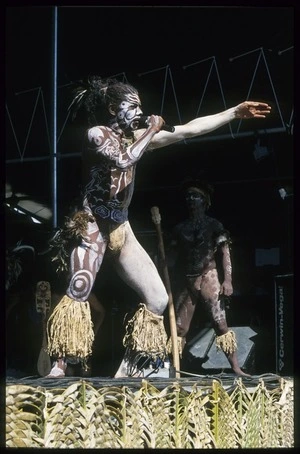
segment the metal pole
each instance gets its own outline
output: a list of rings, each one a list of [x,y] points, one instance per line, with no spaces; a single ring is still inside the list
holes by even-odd
[[[213,141],[218,141],[230,139],[235,139],[247,137],[255,137],[262,136],[266,134],[271,134],[284,133],[288,132],[286,127],[278,127],[276,128],[261,129],[245,132],[239,132],[236,134],[228,134],[210,135],[208,134],[188,139],[186,138],[187,144],[192,143],[206,142]]]
[[[53,85],[53,124],[52,151],[52,208],[53,214],[52,221],[53,229],[56,229],[57,225],[57,6],[54,7],[53,22]]]

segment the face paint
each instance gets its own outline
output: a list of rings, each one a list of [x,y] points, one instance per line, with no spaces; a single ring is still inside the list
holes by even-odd
[[[204,198],[203,194],[199,193],[200,192],[188,191],[185,196],[186,200],[204,200]]]
[[[141,104],[140,100],[137,94],[130,93],[124,97],[124,99],[117,108],[117,114],[116,116],[118,124],[121,129],[125,131],[138,129],[139,125],[138,119],[142,115]]]
[[[196,188],[191,188],[185,193],[185,197],[188,207],[192,208],[193,210],[197,208],[202,210],[206,208],[206,198],[204,194],[199,190]]]
[[[196,188],[191,187],[191,188],[186,191],[185,197],[187,201],[192,200],[198,200],[205,201],[205,196],[203,193],[203,192]]]

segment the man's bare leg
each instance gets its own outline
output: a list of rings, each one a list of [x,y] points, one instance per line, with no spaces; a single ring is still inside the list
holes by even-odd
[[[227,353],[225,353],[226,356],[229,362],[234,373],[238,376],[252,377],[251,376],[251,375],[244,372],[243,372],[238,363],[237,357],[237,353],[235,350],[234,352],[229,354]]]

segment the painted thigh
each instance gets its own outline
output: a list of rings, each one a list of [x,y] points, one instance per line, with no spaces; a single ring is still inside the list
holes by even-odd
[[[187,289],[184,289],[180,294],[177,300],[176,309],[176,316],[177,334],[181,337],[185,337],[189,331],[191,322],[195,311],[196,306],[193,302],[191,297]]]
[[[202,275],[201,287],[200,289],[201,295],[204,301],[205,306],[211,318],[215,325],[217,325],[226,320],[226,315],[224,307],[221,305],[221,301],[219,296],[220,288],[220,283],[218,277],[217,269],[213,269]]]
[[[73,250],[70,258],[71,264],[71,279],[66,293],[70,297],[78,301],[86,301],[88,298],[91,291],[98,271],[102,263],[107,244],[107,238],[104,238],[99,230],[97,223],[95,222],[88,222],[88,228],[86,234],[86,239],[83,240],[80,245]]]
[[[115,260],[115,269],[122,279],[138,294],[141,299],[141,303],[144,303],[150,311],[158,315],[162,315],[168,303],[168,295],[164,285],[156,267],[150,257],[137,240],[128,221],[125,224],[125,242],[118,257]]]

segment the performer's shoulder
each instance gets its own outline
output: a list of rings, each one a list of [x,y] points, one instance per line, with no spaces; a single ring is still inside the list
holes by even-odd
[[[87,130],[87,137],[90,142],[92,142],[96,140],[99,140],[99,138],[103,137],[105,133],[109,128],[108,128],[104,126],[93,126]]]

